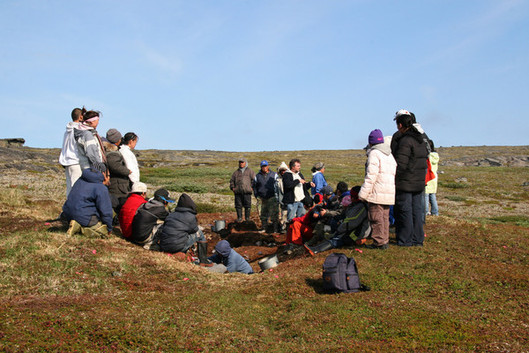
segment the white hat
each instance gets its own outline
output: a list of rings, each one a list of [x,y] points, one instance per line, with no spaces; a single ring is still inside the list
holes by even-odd
[[[131,194],[132,193],[146,193],[147,191],[147,185],[141,182],[134,182],[132,186]]]

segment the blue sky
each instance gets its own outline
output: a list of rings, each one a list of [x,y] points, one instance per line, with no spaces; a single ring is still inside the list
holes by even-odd
[[[103,112],[98,130],[103,136],[109,128],[135,132],[141,137],[137,148],[249,151],[363,148],[370,130],[378,128],[390,136],[396,129],[392,117],[401,108],[412,110],[437,146],[482,145],[527,145],[529,129],[529,2],[524,0],[414,1],[233,1],[112,1],[88,0],[84,1],[0,0],[0,119],[3,128],[0,137],[24,137],[29,147],[60,147],[64,128],[74,107],[83,106]]]

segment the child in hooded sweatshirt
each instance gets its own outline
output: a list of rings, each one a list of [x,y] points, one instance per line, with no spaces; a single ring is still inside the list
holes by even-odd
[[[222,240],[216,244],[215,249],[216,253],[208,259],[214,263],[223,265],[227,270],[219,271],[219,266],[210,267],[213,272],[224,272],[226,271],[230,273],[234,272],[238,272],[248,274],[252,274],[253,270],[249,264],[242,256],[232,249],[228,241]]]

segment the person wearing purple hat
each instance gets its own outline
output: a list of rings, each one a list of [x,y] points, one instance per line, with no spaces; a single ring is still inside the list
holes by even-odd
[[[368,202],[368,217],[372,230],[371,236],[374,242],[369,248],[382,249],[387,249],[389,241],[389,215],[390,205],[395,204],[395,177],[397,164],[392,154],[388,138],[386,142],[380,129],[374,129],[369,135],[368,140],[366,170],[364,182],[359,193],[359,199]]]

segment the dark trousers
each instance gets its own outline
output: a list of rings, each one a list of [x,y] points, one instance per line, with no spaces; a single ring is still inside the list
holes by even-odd
[[[235,208],[238,209],[247,208],[251,208],[252,193],[249,194],[234,194],[235,196]]]
[[[413,193],[397,191],[396,194],[396,200],[394,209],[395,217],[396,235],[398,246],[422,246],[424,239],[423,221],[424,213],[424,192]]]

